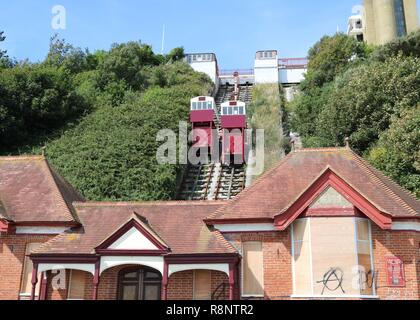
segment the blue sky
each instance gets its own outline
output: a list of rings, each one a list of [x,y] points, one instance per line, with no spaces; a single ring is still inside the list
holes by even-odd
[[[166,25],[165,51],[177,46],[184,46],[187,52],[216,52],[222,69],[252,67],[254,54],[257,50],[277,49],[281,57],[296,57],[305,56],[309,47],[323,35],[336,33],[337,28],[344,32],[347,28],[347,19],[352,13],[353,6],[360,4],[362,0],[256,0],[252,1],[244,0],[118,0],[1,0],[0,7],[0,30],[4,30],[8,40],[1,46],[8,50],[10,56],[20,59],[28,58],[32,61],[38,61],[44,58],[48,50],[49,37],[57,31],[51,27],[52,9],[54,5],[63,5],[66,10],[66,29],[58,31],[59,35],[75,46],[92,50],[109,48],[112,43],[133,40],[141,40],[152,45],[155,51],[160,52],[163,25]]]

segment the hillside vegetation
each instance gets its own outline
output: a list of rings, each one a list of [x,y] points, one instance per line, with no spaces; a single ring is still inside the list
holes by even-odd
[[[258,129],[264,130],[265,142],[264,168],[267,170],[274,166],[285,154],[290,148],[287,129],[287,121],[285,109],[285,101],[282,88],[275,84],[259,84],[254,87],[253,92],[253,98],[247,110],[248,116],[250,120],[250,126],[254,131]]]
[[[46,156],[53,166],[62,174],[89,200],[152,200],[171,199],[176,188],[177,178],[183,169],[180,165],[157,165],[156,150],[161,143],[156,142],[157,132],[162,129],[173,129],[177,134],[179,122],[188,119],[189,103],[191,96],[206,94],[212,89],[212,82],[206,75],[194,72],[188,65],[181,61],[184,55],[182,48],[177,48],[164,56],[155,54],[150,46],[137,42],[113,45],[109,51],[100,51],[93,53],[76,48],[54,37],[47,58],[40,63],[18,62],[10,60],[5,52],[1,52],[0,81],[0,151],[3,155],[29,153],[41,154],[40,148],[46,144]]]
[[[310,62],[305,80],[300,86],[300,93],[294,101],[287,106],[291,116],[292,130],[300,133],[305,147],[343,146],[345,138],[349,136],[352,149],[365,157],[374,165],[403,186],[420,196],[420,135],[419,116],[420,94],[420,31],[383,46],[372,48],[340,33],[331,37],[323,37],[309,52]]]

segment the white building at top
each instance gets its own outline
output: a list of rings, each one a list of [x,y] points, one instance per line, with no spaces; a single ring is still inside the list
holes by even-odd
[[[360,14],[358,15],[354,15],[349,17],[347,34],[352,37],[356,38],[359,41],[364,41],[364,32],[363,19],[361,15]]]
[[[307,70],[307,64],[308,62],[306,58],[279,58],[277,50],[265,50],[256,52],[253,69],[241,70],[220,70],[215,53],[199,53],[187,54],[185,61],[196,71],[205,73],[212,79],[216,86],[227,83],[233,84],[233,76],[234,72],[239,72],[241,83],[263,84],[264,83],[280,83],[284,86],[290,86],[298,84],[303,80]]]

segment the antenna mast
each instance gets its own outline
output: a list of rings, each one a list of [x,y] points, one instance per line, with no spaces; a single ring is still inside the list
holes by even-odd
[[[164,52],[165,36],[165,23],[163,26],[162,39],[161,53],[163,56]]]

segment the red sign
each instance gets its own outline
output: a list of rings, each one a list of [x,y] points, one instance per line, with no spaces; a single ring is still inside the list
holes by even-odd
[[[405,278],[404,265],[402,260],[398,258],[394,257],[388,257],[386,261],[387,282],[388,286],[393,287],[404,287],[405,285]]]

